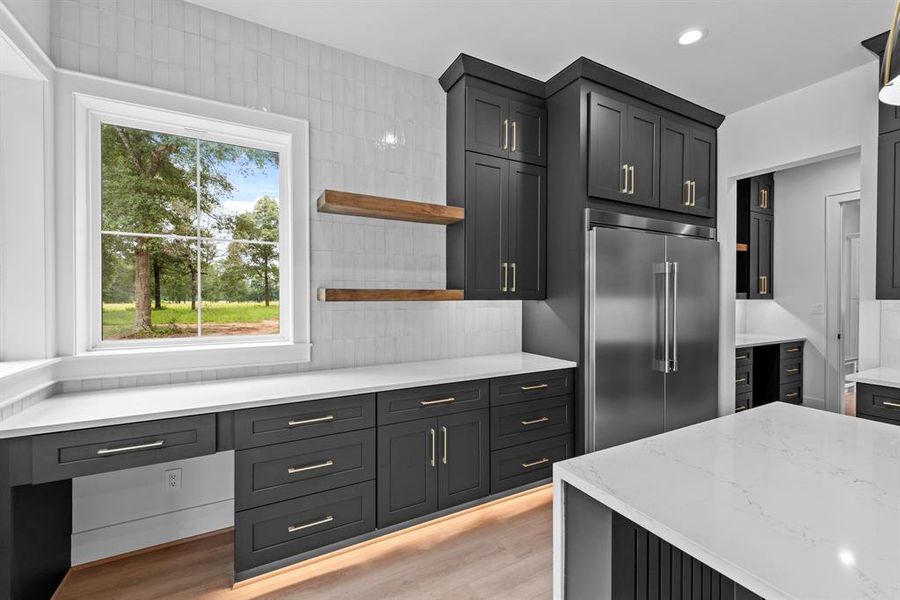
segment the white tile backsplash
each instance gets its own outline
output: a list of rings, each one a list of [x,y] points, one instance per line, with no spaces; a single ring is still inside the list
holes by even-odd
[[[881,304],[882,311],[881,322],[881,366],[891,368],[900,369],[900,302],[892,301],[883,301]]]
[[[62,66],[132,82],[307,119],[310,123],[311,228],[311,287],[444,287],[445,228],[437,226],[317,214],[314,201],[325,187],[437,203],[445,202],[445,96],[437,80],[178,0],[139,0],[102,4],[86,0],[61,0],[52,4],[51,58]],[[143,385],[395,362],[519,351],[521,347],[521,302],[486,302],[329,304],[313,301],[311,319],[312,363],[119,378],[119,385]],[[63,382],[64,390],[111,388],[115,382],[107,378],[97,382]]]

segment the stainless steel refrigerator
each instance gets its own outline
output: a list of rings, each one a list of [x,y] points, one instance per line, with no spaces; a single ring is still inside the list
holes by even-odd
[[[718,306],[719,254],[714,229],[666,221],[588,210],[586,277],[585,452],[589,452],[639,439],[716,417],[718,385]]]

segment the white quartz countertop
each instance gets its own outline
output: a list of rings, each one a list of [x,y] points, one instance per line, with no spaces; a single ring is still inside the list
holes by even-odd
[[[0,422],[0,438],[5,438],[108,425],[240,409],[341,396],[570,368],[577,366],[574,362],[525,353],[503,354],[308,372],[299,374],[123,389],[58,395],[42,401]]]
[[[900,369],[880,367],[861,371],[848,375],[846,379],[853,382],[868,384],[898,388],[900,388]]]
[[[802,337],[771,334],[737,333],[735,336],[735,348],[780,344],[799,341],[805,341],[806,338]]]
[[[569,482],[595,499],[768,600],[790,599],[837,600],[900,598],[900,427],[779,402],[554,464],[555,479]]]

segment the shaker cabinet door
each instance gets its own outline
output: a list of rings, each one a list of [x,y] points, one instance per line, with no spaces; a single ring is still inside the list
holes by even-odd
[[[408,520],[434,512],[438,507],[437,480],[437,418],[424,419],[379,427],[377,433],[378,472],[377,477],[377,517],[378,527],[383,527]]]
[[[490,486],[489,465],[489,411],[485,409],[444,416],[438,419],[439,458],[438,481],[438,508],[442,509],[480,498],[488,495]]]
[[[509,100],[509,159],[541,166],[546,166],[547,110],[533,105]]]
[[[900,299],[900,177],[900,130],[879,136],[878,162],[876,258],[876,299]]]
[[[508,297],[510,275],[508,261],[506,257],[508,244],[507,238],[509,173],[510,161],[474,153],[467,153],[466,160],[466,299],[499,299]]]
[[[469,87],[466,91],[466,133],[465,137],[467,150],[504,158],[509,157],[509,101],[504,97],[476,88]]]
[[[689,152],[691,132],[688,126],[680,122],[663,118],[661,128],[660,161],[660,208],[682,212],[690,212],[690,184],[691,176],[689,166]]]
[[[512,163],[509,178],[509,216],[508,227],[509,297],[519,299],[543,299],[546,295],[546,241],[545,237],[547,208],[546,193],[546,169],[519,163]]]
[[[691,192],[692,200],[689,212],[700,216],[713,217],[716,213],[716,138],[715,133],[699,129],[691,128],[689,143],[689,172],[693,188]]]
[[[626,199],[629,203],[651,206],[659,206],[659,175],[657,170],[660,161],[659,156],[660,115],[635,107],[629,106],[626,133],[625,162],[628,166],[628,191]]]
[[[599,94],[593,91],[589,94],[588,173],[588,196],[614,200],[629,200],[626,185],[627,170],[625,157],[626,128],[628,107],[625,103]]]

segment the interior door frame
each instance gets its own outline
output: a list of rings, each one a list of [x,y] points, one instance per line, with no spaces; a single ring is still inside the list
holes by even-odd
[[[842,413],[843,383],[842,379],[843,367],[843,340],[839,338],[842,331],[841,264],[843,259],[842,250],[842,205],[849,202],[860,201],[861,195],[859,189],[850,191],[825,195],[825,214],[826,232],[825,236],[826,330],[825,382],[825,408],[830,411]]]

